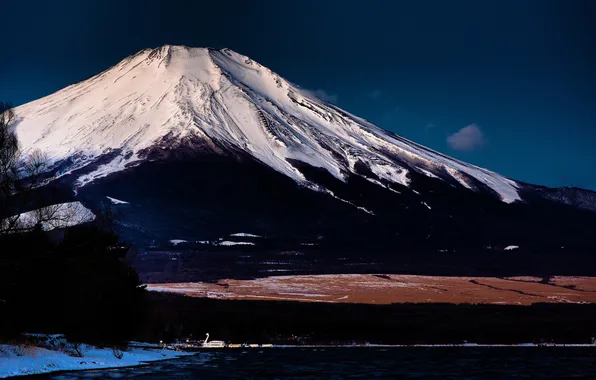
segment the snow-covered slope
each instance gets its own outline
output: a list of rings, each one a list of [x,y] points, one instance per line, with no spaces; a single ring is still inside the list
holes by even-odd
[[[147,49],[127,58],[104,72],[43,98],[17,108],[17,134],[24,150],[38,149],[46,153],[53,163],[61,163],[61,176],[85,166],[102,156],[110,158],[76,178],[76,186],[84,186],[94,180],[135,165],[147,160],[147,151],[156,146],[172,149],[191,143],[197,149],[207,149],[219,152],[229,150],[246,152],[266,165],[313,189],[326,190],[309,182],[292,163],[298,161],[322,168],[338,179],[345,180],[349,174],[357,174],[356,165],[363,162],[382,182],[370,178],[382,187],[388,183],[409,186],[411,181],[410,172],[443,179],[472,190],[491,189],[505,202],[510,203],[521,199],[515,182],[490,171],[451,158],[388,132],[319,99],[247,57],[227,49],[218,50],[177,46],[165,46],[155,49]]]

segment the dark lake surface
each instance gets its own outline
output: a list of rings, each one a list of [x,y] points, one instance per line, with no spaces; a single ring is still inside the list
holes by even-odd
[[[76,372],[66,372],[34,376],[38,379],[152,379],[442,379],[596,379],[596,347],[434,347],[430,348],[414,347],[353,347],[347,348],[282,348],[209,350],[190,357],[153,363],[142,367]]]

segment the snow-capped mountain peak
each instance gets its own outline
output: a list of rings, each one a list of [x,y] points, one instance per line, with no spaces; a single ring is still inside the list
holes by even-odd
[[[189,141],[201,141],[204,147],[218,151],[229,149],[246,152],[266,165],[298,182],[314,187],[293,163],[299,161],[324,169],[342,181],[350,175],[358,175],[357,164],[364,164],[376,178],[366,178],[383,186],[390,184],[410,186],[412,172],[449,181],[475,191],[483,187],[491,189],[505,202],[520,200],[516,183],[493,172],[456,160],[395,135],[317,98],[311,92],[289,82],[270,70],[247,57],[227,49],[220,50],[167,45],[159,48],[142,50],[103,72],[48,96],[17,108],[17,133],[24,150],[39,149],[46,153],[53,163],[70,161],[63,174],[88,165],[99,157],[109,154],[109,160],[77,178],[76,186],[82,186],[96,179],[147,161],[146,151],[156,146],[172,149]]]

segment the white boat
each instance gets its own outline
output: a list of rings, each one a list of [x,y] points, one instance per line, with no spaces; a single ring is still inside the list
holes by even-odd
[[[223,341],[213,340],[215,341],[209,341],[209,333],[206,334],[206,338],[205,340],[201,346],[203,348],[224,348],[225,346],[225,342]]]

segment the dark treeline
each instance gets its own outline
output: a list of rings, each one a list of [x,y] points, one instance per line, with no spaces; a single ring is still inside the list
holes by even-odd
[[[220,339],[235,343],[322,344],[346,344],[367,342],[378,344],[447,344],[468,342],[492,344],[522,343],[527,342],[590,343],[591,337],[596,337],[596,304],[536,304],[532,306],[449,304],[404,304],[382,305],[308,303],[299,302],[219,300],[196,298],[171,294],[149,292],[152,308],[140,339],[169,341],[191,337],[201,339],[208,331],[213,339]]]
[[[10,104],[0,103],[0,339],[21,339],[23,333],[61,333],[74,342],[116,345],[124,344],[135,335],[145,313],[145,291],[136,273],[124,260],[129,247],[122,244],[114,229],[109,209],[99,214],[94,221],[67,228],[77,216],[77,208],[61,207],[60,201],[38,191],[40,185],[47,179],[47,162],[40,152],[21,154],[12,124],[16,116]]]
[[[128,247],[119,245],[118,236],[97,222],[92,224],[72,227],[62,231],[47,232],[37,229],[29,232],[0,237],[0,338],[18,338],[23,333],[63,333],[70,341],[112,345],[124,344],[134,336],[145,315],[145,291],[136,274],[123,259]]]

